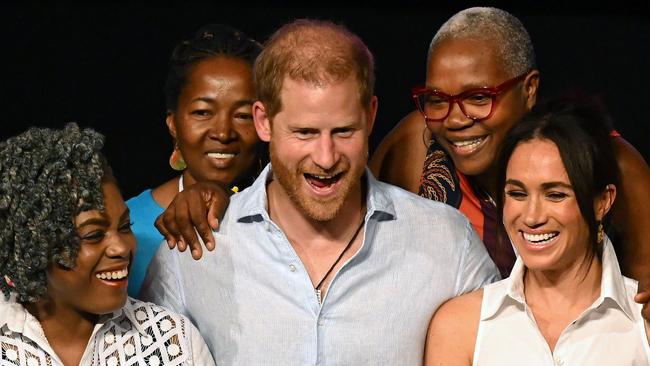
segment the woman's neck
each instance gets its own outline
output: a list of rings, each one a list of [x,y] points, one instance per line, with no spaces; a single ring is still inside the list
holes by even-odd
[[[86,313],[54,302],[48,299],[44,299],[34,303],[22,304],[39,322],[48,342],[54,351],[65,365],[79,365],[89,340],[99,317],[98,315]]]
[[[533,313],[539,329],[549,345],[550,349],[553,350],[562,332],[569,324],[577,319],[587,308],[593,304],[600,295],[601,289],[602,265],[600,258],[594,256],[572,264],[569,268],[553,271],[531,270],[527,269],[523,280],[526,303]]]

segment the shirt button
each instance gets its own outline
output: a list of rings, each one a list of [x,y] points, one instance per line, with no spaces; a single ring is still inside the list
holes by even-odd
[[[291,272],[295,272],[296,270],[296,266],[294,264],[290,264],[289,267],[289,268]]]
[[[319,326],[323,326],[324,324],[324,320],[321,316],[318,320],[318,324]]]
[[[564,363],[562,359],[558,358],[555,359],[555,364],[558,366],[562,366]]]

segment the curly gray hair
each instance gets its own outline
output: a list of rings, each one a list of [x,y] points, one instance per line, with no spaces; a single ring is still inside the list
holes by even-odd
[[[442,25],[432,40],[429,49],[429,57],[434,49],[444,41],[451,39],[474,39],[493,42],[497,52],[501,59],[505,71],[512,77],[519,75],[536,68],[535,54],[530,36],[518,18],[503,10],[490,7],[473,7],[461,11],[455,14]]]
[[[96,131],[89,129],[80,130],[76,124],[70,123],[61,129],[32,128],[25,132],[0,143],[0,277],[0,288],[7,299],[12,292],[17,294],[17,300],[23,302],[35,302],[47,293],[47,271],[53,264],[70,268],[74,267],[79,248],[79,241],[73,219],[81,212],[94,209],[104,210],[101,182],[111,173],[100,150],[105,138]]]

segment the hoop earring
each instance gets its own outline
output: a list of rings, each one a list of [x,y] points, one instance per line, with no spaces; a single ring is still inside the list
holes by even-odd
[[[184,160],[181,152],[178,146],[178,144],[176,140],[174,140],[174,149],[169,159],[169,164],[173,170],[180,171],[184,170],[186,168],[186,164]]]
[[[424,145],[427,149],[430,147],[431,143],[431,133],[426,124],[425,122],[424,129],[422,135],[422,140]],[[429,133],[426,132],[428,131]]]

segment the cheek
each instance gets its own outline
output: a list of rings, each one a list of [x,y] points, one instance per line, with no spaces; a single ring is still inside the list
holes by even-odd
[[[243,147],[243,149],[249,152],[254,152],[256,147],[260,140],[259,139],[253,123],[237,127],[237,132],[240,137]]]
[[[437,137],[441,135],[444,131],[444,123],[440,122],[426,122],[426,127],[433,135]],[[424,134],[424,130],[423,128],[423,132]]]

